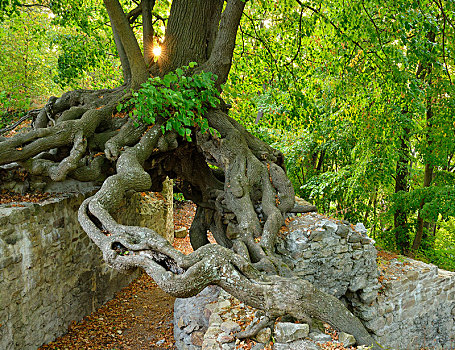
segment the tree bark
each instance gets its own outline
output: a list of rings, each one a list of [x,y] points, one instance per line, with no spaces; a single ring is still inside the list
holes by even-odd
[[[207,60],[209,38],[213,35],[212,31],[214,27],[213,20],[219,17],[222,9],[223,0],[209,0],[205,1],[189,0],[174,0],[172,4],[164,42],[162,46],[162,54],[158,60],[160,76],[179,67],[186,65],[190,62],[196,62],[200,65]]]
[[[130,85],[132,76],[130,66],[127,55],[124,48],[119,35],[116,28],[115,27],[112,23],[112,19],[110,14],[108,14],[110,19],[113,35],[114,41],[116,45],[117,51],[121,64],[124,81],[125,86],[126,85]]]
[[[424,227],[429,225],[423,221],[422,212],[425,202],[425,198],[422,198],[419,206],[417,222],[416,233],[412,246],[412,256],[416,253],[420,247],[422,240],[425,238]],[[431,95],[427,99],[426,124],[426,135],[428,149],[432,152],[431,148],[433,143],[431,133],[433,112],[432,107]],[[426,62],[419,65],[417,76],[428,83],[428,86],[431,87],[432,62]],[[426,159],[423,186],[425,188],[429,187],[433,178],[433,172],[434,168],[431,159],[430,160],[427,154]],[[434,44],[436,35],[432,30],[426,36],[431,44]],[[432,52],[432,46],[428,51]]]
[[[147,67],[151,65],[154,57],[153,50],[153,40],[154,34],[152,12],[155,4],[155,0],[142,0],[142,14],[143,36],[143,42],[144,60]]]
[[[131,88],[136,89],[144,82],[146,81],[149,75],[145,64],[144,59],[136,39],[125,14],[118,0],[103,0],[113,27],[115,27],[122,44],[127,56],[131,71]]]
[[[218,75],[217,85],[219,86],[226,82],[232,62],[232,58],[235,45],[236,35],[246,2],[241,0],[228,0],[225,9],[222,14],[218,32],[209,58],[203,68],[213,72]]]
[[[408,192],[409,160],[409,128],[403,128],[403,134],[400,138],[399,159],[397,160],[395,180],[395,193],[404,192]],[[395,240],[397,247],[402,254],[407,254],[409,250],[410,241],[409,240],[407,224],[407,215],[406,211],[400,208],[395,211],[394,216],[394,220]]]
[[[417,252],[422,242],[422,240],[426,238],[426,235],[424,231],[424,228],[428,229],[428,223],[423,220],[422,214],[422,210],[425,203],[425,199],[423,197],[420,203],[418,215],[417,219],[417,223],[416,234],[412,246],[412,250],[414,253]],[[425,167],[423,188],[426,188],[430,186],[433,178],[433,171],[434,169],[432,165],[426,163]]]

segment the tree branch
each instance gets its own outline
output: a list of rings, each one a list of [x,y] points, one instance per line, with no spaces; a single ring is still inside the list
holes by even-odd
[[[129,12],[126,16],[130,24],[134,23],[135,19],[136,20],[142,12],[142,1],[139,5]]]
[[[148,76],[148,72],[140,49],[138,43],[130,26],[127,18],[118,0],[103,0],[112,24],[116,29],[127,56],[131,70],[131,87],[134,89],[138,88],[141,84],[147,80]]]
[[[146,66],[150,66],[154,56],[153,53],[153,38],[154,34],[152,12],[153,8],[155,4],[155,0],[142,0],[141,5],[142,3],[142,17],[143,35],[143,39],[144,59]]]
[[[240,0],[228,0],[225,9],[222,14],[221,17],[219,29],[208,61],[203,66],[208,67],[210,71],[218,75],[217,85],[219,86],[224,83],[227,79],[232,62],[232,57],[235,45],[236,36],[242,14],[245,6],[245,2]]]

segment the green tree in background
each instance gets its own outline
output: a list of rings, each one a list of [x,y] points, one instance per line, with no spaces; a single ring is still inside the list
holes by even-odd
[[[58,90],[52,78],[56,73],[56,66],[57,56],[50,44],[52,37],[55,33],[53,27],[49,22],[48,14],[31,9],[26,9],[6,21],[0,22],[0,46],[2,50],[0,57],[0,74],[2,78],[0,82],[0,110],[2,114],[10,110],[23,110],[44,103],[47,97]]]
[[[454,216],[453,187],[454,148],[453,99],[453,2],[418,1],[290,2],[263,3],[243,18],[236,51],[237,56],[229,85],[223,92],[233,106],[233,114],[254,133],[283,151],[287,157],[287,168],[298,194],[314,200],[321,210],[341,215],[349,220],[365,222],[374,236],[387,246],[414,255],[422,246],[422,239],[428,242],[423,246],[428,253],[437,232],[437,224]]]
[[[108,19],[105,11],[93,12],[96,16],[87,18],[83,13],[95,5],[85,1],[72,4],[81,11],[77,12],[61,7],[59,2],[43,3],[39,6],[20,6],[7,18],[0,22],[0,41],[3,52],[0,58],[0,72],[3,78],[0,83],[0,96],[1,112],[5,123],[11,113],[32,109],[43,105],[50,95],[59,95],[65,88],[80,89],[91,89],[115,86],[121,74],[120,62],[115,52],[115,44],[109,33]]]

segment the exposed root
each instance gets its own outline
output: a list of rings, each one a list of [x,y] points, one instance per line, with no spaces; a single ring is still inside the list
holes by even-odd
[[[294,207],[294,192],[283,168],[282,155],[249,134],[238,124],[221,111],[210,111],[206,116],[210,125],[220,133],[220,138],[195,130],[195,141],[190,144],[172,132],[162,136],[159,119],[156,125],[135,127],[132,121],[117,121],[112,118],[114,108],[123,94],[119,91],[93,94],[79,91],[50,101],[37,118],[37,129],[0,142],[0,164],[19,162],[33,174],[44,174],[55,180],[62,180],[67,176],[86,180],[100,178],[103,168],[115,166],[115,173],[105,179],[101,188],[95,195],[84,201],[79,210],[79,220],[83,228],[101,250],[107,264],[124,272],[141,266],[165,292],[180,297],[188,297],[196,294],[209,285],[217,285],[247,304],[266,312],[268,316],[240,337],[252,336],[276,317],[288,315],[300,320],[315,317],[355,336],[359,343],[371,345],[373,341],[359,320],[350,313],[339,300],[314,288],[310,283],[295,277],[274,251],[275,240],[280,228],[284,223],[284,215]],[[198,206],[196,216],[190,230],[191,242],[195,251],[187,256],[173,248],[171,244],[151,229],[117,224],[111,215],[130,191],[159,190],[165,176],[179,179],[179,186],[186,197],[193,200]],[[218,245],[208,244],[207,230],[212,232]],[[38,126],[51,123],[56,125],[39,128]],[[58,148],[56,153],[41,153]]]
[[[261,330],[269,326],[273,325],[275,319],[271,319],[266,315],[265,315],[261,317],[257,323],[250,325],[245,331],[236,333],[235,336],[239,339],[252,338],[256,336]]]
[[[207,286],[213,284],[217,285],[247,304],[267,312],[267,319],[248,332],[239,336],[250,336],[266,326],[269,318],[274,318],[285,315],[290,315],[300,320],[307,320],[308,316],[320,319],[339,329],[353,334],[360,344],[373,345],[373,341],[359,320],[348,311],[338,299],[314,288],[309,282],[296,278],[288,278],[263,275],[246,260],[231,250],[217,245],[206,245],[187,256],[173,249],[167,241],[152,230],[136,227],[120,227],[117,234],[107,235],[98,228],[88,214],[88,203],[96,199],[92,197],[85,201],[79,211],[79,219],[83,227],[92,239],[101,249],[107,262],[117,269],[126,270],[136,267],[143,267],[163,290],[175,296],[186,297],[194,295]],[[120,244],[124,249],[123,254],[116,249],[115,244]],[[104,218],[99,223],[105,228]]]
[[[29,112],[14,123],[4,128],[0,129],[0,134],[1,135],[13,130],[26,120],[32,117],[33,115],[33,113],[37,113],[40,111],[36,109]],[[4,140],[0,136],[0,141]]]

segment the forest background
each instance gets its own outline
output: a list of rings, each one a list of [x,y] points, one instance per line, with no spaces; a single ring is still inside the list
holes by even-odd
[[[230,115],[241,123],[253,134],[285,154],[287,171],[297,195],[313,202],[320,212],[355,223],[362,222],[380,247],[424,260],[455,271],[455,106],[453,81],[455,62],[455,0],[357,0],[304,1],[297,0],[257,1],[247,4],[238,35],[233,64],[228,81],[223,88],[222,98],[231,106]],[[113,88],[123,79],[105,8],[95,0],[69,0],[65,2],[40,2],[16,8],[15,12],[4,11],[0,23],[0,129],[32,109],[41,107],[51,95],[59,96],[68,89]],[[160,44],[168,14],[169,1],[156,1],[155,46]],[[134,0],[121,2],[133,9]]]

